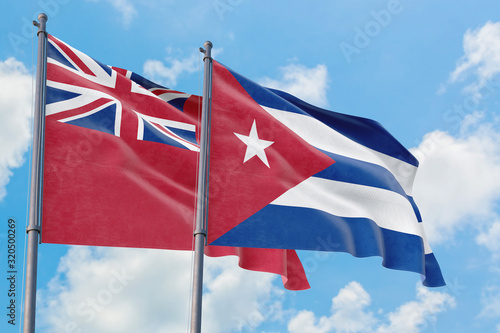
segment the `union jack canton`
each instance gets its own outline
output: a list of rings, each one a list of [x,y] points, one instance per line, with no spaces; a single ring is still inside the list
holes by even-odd
[[[105,65],[97,61],[49,34],[47,52],[47,88],[46,115],[60,122],[96,130],[129,140],[134,139],[161,143],[199,152],[199,146],[196,140],[196,118],[183,112],[183,106],[190,97],[197,97],[166,88],[154,83],[131,71]]]

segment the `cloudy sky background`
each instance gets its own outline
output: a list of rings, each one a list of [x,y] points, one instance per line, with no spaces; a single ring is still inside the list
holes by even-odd
[[[36,50],[36,31],[30,24],[40,11],[49,14],[48,32],[104,63],[129,69],[167,86],[190,93],[200,94],[202,60],[197,48],[206,40],[212,40],[216,59],[254,81],[289,92],[317,106],[378,120],[421,161],[414,187],[415,198],[423,216],[427,235],[449,285],[433,289],[422,287],[418,274],[383,269],[380,258],[355,259],[344,253],[299,252],[312,288],[308,291],[294,292],[284,290],[280,277],[239,269],[236,258],[206,258],[203,332],[309,332],[313,333],[348,332],[500,332],[500,4],[493,1],[360,1],[272,1],[216,0],[212,1],[44,0],[34,1],[1,2],[0,41],[0,296],[0,332],[19,332],[20,322],[14,326],[7,324],[7,219],[17,221],[17,305],[20,301],[29,175],[30,133]],[[133,249],[76,247],[41,244],[39,258],[37,332],[186,332],[188,328],[192,253]]]

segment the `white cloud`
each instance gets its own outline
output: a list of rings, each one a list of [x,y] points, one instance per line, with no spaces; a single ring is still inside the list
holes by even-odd
[[[328,75],[327,66],[320,64],[313,68],[308,68],[302,65],[296,64],[293,64],[280,68],[281,75],[281,79],[273,79],[265,77],[259,81],[260,84],[268,87],[273,88],[287,92],[308,102],[314,105],[322,107],[328,106],[326,94],[328,87]]]
[[[9,58],[4,61],[0,61],[0,170],[0,201],[4,198],[6,194],[5,187],[9,181],[13,169],[21,166],[24,161],[23,156],[29,147],[31,134],[30,123],[32,107],[32,80],[28,71],[22,63],[13,58]]]
[[[294,333],[298,332],[321,333],[328,333],[331,329],[331,323],[328,317],[322,317],[318,320],[316,320],[314,313],[310,311],[304,310],[298,313],[295,317],[290,320],[288,327],[289,332]]]
[[[376,332],[379,333],[398,333],[402,332],[409,333],[417,333],[427,326],[427,322],[435,322],[437,314],[447,309],[455,306],[455,299],[446,293],[434,292],[420,285],[417,285],[417,292],[416,301],[412,301],[402,305],[394,312],[388,314],[389,324],[384,324],[379,327]]]
[[[240,330],[244,328],[254,328],[260,325],[263,321],[279,315],[281,307],[280,298],[284,297],[282,289],[274,290],[271,284],[276,275],[246,271],[237,266],[237,260],[219,260],[223,258],[207,258],[207,265],[204,278],[206,285],[203,305],[204,309],[203,317],[211,318],[204,326],[204,331],[211,332],[224,332],[232,329]]]
[[[281,78],[276,80],[265,77],[258,82],[265,86],[285,91],[306,101],[314,105],[326,107],[327,103],[326,92],[328,87],[327,80],[327,68],[323,64],[312,68],[294,64],[280,68],[281,74]],[[193,73],[200,70],[201,58],[199,54],[195,53],[188,57],[179,59],[172,56],[173,50],[167,49],[167,55],[164,62],[159,60],[151,59],[146,61],[143,66],[143,70],[144,76],[153,81],[164,85],[173,89],[177,84],[178,78],[185,74]],[[213,49],[211,54],[215,57],[223,51],[222,49]]]
[[[332,309],[333,315],[330,317],[332,321],[332,327],[338,332],[360,332],[364,331],[375,323],[375,319],[371,312],[365,312],[365,308],[369,306],[371,302],[371,299],[369,295],[358,282],[353,281],[339,291],[338,295],[332,299]]]
[[[497,221],[489,226],[486,230],[480,233],[476,238],[477,243],[484,246],[497,256],[500,255],[500,221]]]
[[[324,316],[316,320],[315,315],[309,311],[301,311],[293,318],[289,322],[288,329],[290,333],[308,332],[314,333],[341,332],[343,333],[366,332],[374,325],[376,321],[372,313],[365,311],[365,308],[370,305],[371,299],[369,295],[358,282],[352,281],[339,291],[338,295],[332,299],[332,314],[329,318]]]
[[[315,333],[346,333],[365,332],[388,333],[396,332],[417,333],[422,329],[426,327],[428,322],[434,322],[437,314],[455,305],[455,301],[449,294],[429,291],[427,288],[417,285],[417,291],[416,300],[404,304],[395,311],[383,316],[383,311],[378,311],[379,319],[374,313],[367,310],[371,302],[370,296],[358,282],[352,281],[332,299],[332,315],[328,317],[324,316],[318,319],[309,311],[301,311],[289,321],[288,328],[290,333],[306,332]]]
[[[469,30],[465,33],[463,41],[464,55],[458,60],[456,68],[450,75],[450,82],[462,81],[470,75],[477,77],[475,82],[467,86],[465,90],[475,95],[481,95],[480,90],[495,76],[500,73],[500,22],[493,23],[489,21],[483,26],[474,30]]]
[[[421,145],[416,149],[420,154],[421,167],[419,169],[415,186],[415,196],[426,221],[426,227],[431,243],[450,239],[456,230],[473,225],[480,231],[476,239],[477,243],[486,247],[496,255],[500,249],[500,218],[493,208],[500,197],[500,178],[495,175],[500,174],[500,132],[498,118],[491,123],[484,122],[481,114],[476,111],[462,119],[460,135],[453,137],[447,133],[436,131],[425,136]],[[464,91],[470,94],[466,107],[477,106],[481,98],[487,98],[498,86],[497,78],[500,73],[500,22],[489,22],[474,30],[467,30],[463,39],[464,54],[457,62],[455,70],[450,74],[449,83],[461,82],[472,77],[474,81],[466,86]],[[438,93],[445,91],[443,85]]]
[[[39,314],[46,332],[65,332],[70,327],[75,327],[74,331],[89,332],[137,332],[141,331],[156,332],[166,331],[177,332],[184,331],[187,320],[190,272],[190,253],[163,251],[105,248],[72,247],[60,262],[57,275],[40,294]]]
[[[71,247],[68,253],[61,259],[57,274],[46,287],[39,292],[39,316],[44,332],[149,332],[153,333],[168,332],[186,332],[189,323],[192,252],[111,248]],[[272,287],[272,281],[276,276],[269,274],[246,271],[238,267],[236,257],[206,258],[205,273],[205,284],[203,324],[204,332],[223,332],[229,330],[235,330],[252,325],[257,326],[273,312],[280,308],[274,303],[279,302]],[[269,297],[274,294],[274,301]]]
[[[127,0],[103,0],[105,1],[112,5],[113,8],[118,11],[121,15],[123,25],[127,27],[128,26],[130,25],[133,19],[137,14],[137,12],[134,6],[131,1]],[[88,1],[97,2],[101,0],[99,0],[86,0]]]
[[[452,238],[455,232],[467,226],[473,226],[479,229],[486,224],[490,225],[497,217],[495,213],[495,204],[500,197],[500,163],[500,131],[497,123],[483,121],[480,113],[475,113],[465,120],[462,125],[461,133],[455,137],[445,132],[435,131],[426,135],[420,145],[412,151],[420,162],[420,166],[415,180],[414,195],[423,217],[428,238],[432,245]]]
[[[178,78],[184,74],[188,74],[203,70],[202,58],[199,51],[186,58],[177,59],[172,56],[173,50],[170,48],[167,49],[167,57],[165,57],[166,65],[162,61],[151,59],[146,61],[143,66],[144,76],[156,83],[161,84],[167,87],[172,88],[176,86]],[[215,57],[223,51],[222,49],[212,49],[212,56]]]
[[[143,70],[145,76],[154,82],[162,84],[170,88],[176,86],[178,77],[185,73],[192,73],[198,71],[199,67],[199,57],[194,54],[191,57],[179,60],[172,58],[168,58],[165,60],[170,64],[167,68],[162,61],[156,60],[148,60],[144,63]]]

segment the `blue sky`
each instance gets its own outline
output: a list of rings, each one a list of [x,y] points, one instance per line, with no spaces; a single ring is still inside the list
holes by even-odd
[[[312,288],[308,291],[294,292],[283,289],[280,277],[238,269],[235,258],[208,259],[205,273],[204,332],[449,332],[500,332],[500,93],[500,4],[494,1],[411,1],[407,0],[361,1],[272,1],[216,0],[212,1],[44,0],[36,1],[4,1],[0,6],[2,13],[0,41],[0,257],[0,331],[19,332],[19,311],[15,327],[7,323],[7,219],[16,220],[18,296],[21,290],[29,169],[30,120],[36,37],[30,22],[42,11],[49,15],[48,32],[104,63],[138,72],[167,86],[200,95],[201,59],[198,49],[205,40],[212,40],[216,59],[252,80],[290,92],[313,104],[340,112],[377,119],[421,161],[414,187],[416,201],[422,213],[429,241],[439,262],[448,285],[442,288],[428,289],[421,286],[418,274],[383,269],[380,258],[356,259],[347,254],[299,252]],[[37,332],[186,332],[188,327],[191,254],[168,251],[78,247],[44,244],[39,247],[38,303]],[[93,307],[89,300],[97,300]]]

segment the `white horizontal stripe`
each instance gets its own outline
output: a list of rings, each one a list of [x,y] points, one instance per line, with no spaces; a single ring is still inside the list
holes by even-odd
[[[432,251],[427,239],[424,229],[423,223],[419,223],[419,226],[421,230],[421,232],[420,234],[424,242],[424,246],[425,254],[429,254],[433,252]]]
[[[383,167],[390,171],[401,185],[407,195],[412,195],[412,186],[417,168],[412,165],[395,158],[376,151],[366,147],[344,136],[313,117],[262,106],[266,111],[289,128],[307,142],[316,148],[355,159],[375,164]]]
[[[270,204],[284,206],[309,208],[323,211],[336,216],[354,218],[367,218],[373,221],[379,226],[386,229],[422,237],[426,243],[420,224],[417,219],[409,201],[400,195],[394,192],[378,188],[311,177],[286,192]]]

